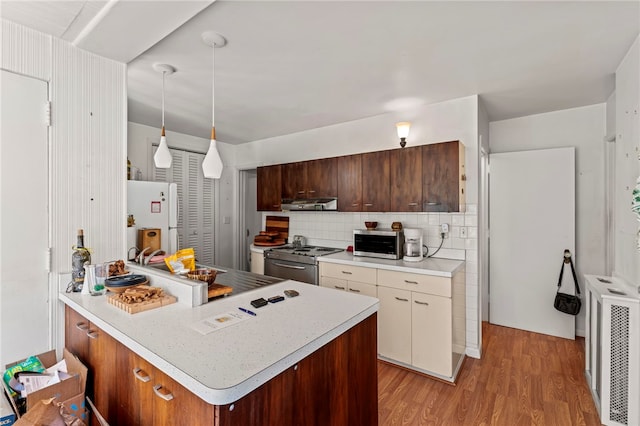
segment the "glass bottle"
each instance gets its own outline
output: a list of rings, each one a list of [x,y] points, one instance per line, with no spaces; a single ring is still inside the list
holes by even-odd
[[[92,263],[90,253],[87,248],[84,247],[84,241],[83,230],[79,228],[77,236],[77,244],[74,248],[72,255],[72,271],[73,291],[76,292],[81,291],[85,276],[85,272],[84,265]]]

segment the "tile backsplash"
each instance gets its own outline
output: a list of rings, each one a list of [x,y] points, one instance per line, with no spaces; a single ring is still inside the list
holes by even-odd
[[[434,253],[438,248],[441,242],[440,231],[440,225],[446,223],[450,229],[442,243],[442,248],[433,256],[436,257],[466,260],[466,250],[477,250],[477,214],[475,205],[467,205],[467,213],[358,213],[336,212],[288,212],[263,214],[263,225],[267,215],[289,216],[289,231],[290,239],[295,235],[302,235],[306,237],[308,244],[335,247],[344,249],[353,244],[353,229],[365,229],[364,221],[378,221],[378,228],[390,229],[393,222],[401,222],[404,228],[419,228],[423,230],[423,236],[430,253]]]

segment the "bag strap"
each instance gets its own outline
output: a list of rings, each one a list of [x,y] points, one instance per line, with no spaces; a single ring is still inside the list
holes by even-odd
[[[564,257],[561,268],[557,287],[558,287],[557,293],[558,291],[559,293],[562,282],[564,267],[565,263],[569,263],[571,267],[573,277],[576,293],[579,297],[581,294],[580,289],[577,278],[574,266],[572,261],[571,254],[569,250],[564,250]]]

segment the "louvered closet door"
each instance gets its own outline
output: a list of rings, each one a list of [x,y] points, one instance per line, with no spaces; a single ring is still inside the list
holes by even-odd
[[[173,182],[177,183],[178,196],[180,200],[178,226],[179,248],[185,248],[194,247],[198,263],[206,265],[214,265],[214,181],[210,179],[205,179],[202,170],[202,162],[205,155],[170,149],[173,158],[172,167],[168,169],[158,169],[154,167],[154,181]]]

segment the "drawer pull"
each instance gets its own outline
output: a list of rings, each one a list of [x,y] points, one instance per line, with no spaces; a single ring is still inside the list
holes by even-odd
[[[75,325],[78,330],[84,331],[88,330],[89,327],[88,324],[87,324],[83,322],[80,322]]]
[[[97,339],[99,337],[99,333],[98,332],[94,330],[95,331],[87,331],[87,336],[92,339]]]
[[[172,393],[168,392],[169,393],[161,393],[160,391],[163,387],[162,385],[158,384],[153,387],[154,393],[159,397],[167,401],[169,401],[173,399],[173,397]]]
[[[359,203],[352,203],[353,208],[354,207],[359,206]]]
[[[408,204],[410,206],[417,206],[418,204],[417,202],[413,202]]]
[[[352,275],[352,272],[348,271],[341,271],[343,274]]]
[[[360,293],[360,290],[358,289],[351,289],[350,287],[349,291],[353,292]]]
[[[336,289],[345,290],[345,287],[339,286],[334,286]]]
[[[309,193],[314,193],[317,191],[313,190],[308,190]]]
[[[409,284],[413,284],[417,285],[419,283],[415,281],[404,280],[405,283]]]
[[[414,302],[417,304],[429,306],[429,303],[425,302],[420,302],[422,301],[415,300]]]
[[[408,302],[408,299],[402,298],[400,298],[396,296],[395,299],[399,301]]]
[[[141,369],[139,368],[134,368],[133,371],[133,373],[136,379],[141,381],[144,382],[149,382],[151,379],[149,375]],[[140,374],[141,371],[144,374]]]
[[[305,191],[303,190],[299,191],[296,192],[299,194],[305,194]]]
[[[373,206],[373,204],[371,203],[364,203],[364,206],[369,207]]]

